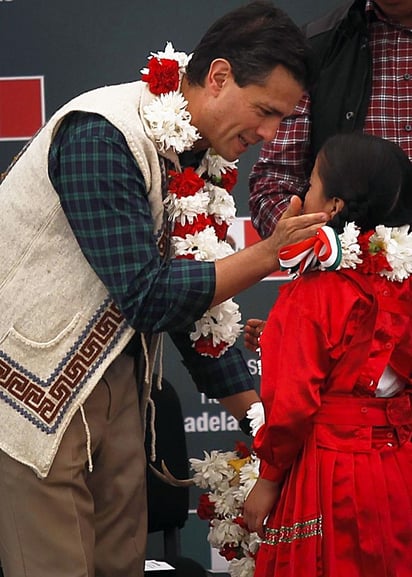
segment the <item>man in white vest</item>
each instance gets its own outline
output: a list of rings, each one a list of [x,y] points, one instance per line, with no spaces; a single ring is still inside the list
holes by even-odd
[[[312,235],[326,215],[301,215],[297,197],[271,237],[232,255],[223,236],[231,214],[229,190],[236,171],[234,162],[250,145],[272,139],[281,119],[291,113],[310,80],[310,57],[300,32],[287,16],[267,3],[253,2],[219,19],[204,36],[190,58],[167,45],[165,51],[151,56],[140,81],[95,90],[77,97],[55,113],[8,170],[1,183],[0,204],[2,255],[0,262],[0,498],[0,558],[6,577],[143,577],[146,534],[145,459],[142,439],[146,409],[162,331],[170,332],[199,391],[216,398],[242,423],[248,407],[258,398],[244,360],[233,343],[238,333],[232,321],[237,314],[230,297],[278,269],[277,253],[280,246]]]

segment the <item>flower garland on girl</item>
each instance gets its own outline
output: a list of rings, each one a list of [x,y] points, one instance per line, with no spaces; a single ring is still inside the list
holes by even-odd
[[[324,226],[319,229],[317,235],[301,242],[283,247],[279,253],[279,258],[281,269],[299,275],[311,270],[336,270],[348,268],[357,269],[366,274],[377,274],[393,282],[401,282],[409,277],[412,272],[412,232],[409,232],[409,225],[398,227],[388,227],[379,225],[373,230],[361,234],[359,227],[353,222],[345,223],[343,232],[339,235],[330,227]]]
[[[200,165],[196,170],[192,168],[170,170],[168,176],[168,194],[163,202],[171,222],[172,248],[175,257],[205,261],[213,261],[231,254],[235,251],[226,240],[227,229],[234,220],[236,211],[233,198],[230,193],[236,183],[238,171],[236,162],[227,162],[210,148],[205,154]],[[171,150],[177,154],[190,149],[201,136],[191,122],[191,117],[187,109],[187,102],[179,90],[190,57],[182,52],[176,52],[169,41],[164,52],[151,53],[147,67],[142,70],[142,80],[147,82],[149,90],[156,97],[144,109],[144,115],[159,152],[164,153]],[[195,330],[189,334],[198,353],[206,356],[219,357],[234,344],[241,331],[239,307],[231,298],[208,310],[195,324]]]

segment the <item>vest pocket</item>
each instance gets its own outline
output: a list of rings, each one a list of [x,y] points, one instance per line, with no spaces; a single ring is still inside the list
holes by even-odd
[[[12,326],[0,342],[2,342],[7,339],[13,339],[27,346],[38,349],[47,349],[55,347],[69,335],[75,328],[78,324],[81,318],[81,314],[77,313],[73,318],[59,333],[49,340],[42,342],[29,337],[24,335],[13,327]]]

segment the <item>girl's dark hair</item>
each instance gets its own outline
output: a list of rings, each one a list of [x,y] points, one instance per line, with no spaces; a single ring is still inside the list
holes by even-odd
[[[341,198],[345,203],[344,207],[328,224],[341,233],[346,222],[355,222],[363,232],[374,229],[379,224],[394,227],[407,224],[412,225],[412,166],[407,155],[397,144],[376,136],[356,132],[336,135],[326,140],[318,155],[318,173],[327,197],[331,198],[336,197]]]
[[[311,51],[301,31],[285,13],[266,1],[253,1],[226,14],[215,22],[205,34],[196,47],[187,68],[187,79],[191,85],[203,85],[211,63],[214,59],[221,58],[228,60],[231,65],[235,81],[241,87],[251,84],[262,84],[273,69],[278,65],[283,65],[303,88],[309,88],[313,81],[313,59]]]

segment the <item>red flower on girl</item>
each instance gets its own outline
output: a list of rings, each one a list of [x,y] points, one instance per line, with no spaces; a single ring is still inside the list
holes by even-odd
[[[177,90],[179,86],[179,65],[176,60],[153,57],[148,62],[148,74],[142,74],[141,79],[148,83],[150,92],[156,95],[162,94]]]
[[[215,516],[215,507],[214,503],[210,501],[209,495],[205,493],[200,495],[197,509],[197,513],[200,519],[205,520],[212,520]]]
[[[187,167],[183,172],[179,172],[171,170],[169,172],[170,181],[169,184],[169,193],[174,194],[178,197],[187,197],[195,194],[205,186],[205,182],[202,178],[198,176],[193,167]]]
[[[369,231],[359,235],[358,242],[361,249],[361,257],[363,262],[357,266],[365,273],[379,273],[384,270],[389,271],[393,270],[385,255],[384,248],[377,242],[373,242],[371,238],[375,231]]]
[[[247,446],[245,442],[241,441],[237,441],[235,444],[235,452],[239,453],[240,458],[246,458],[250,456],[251,454],[250,448]]]
[[[219,550],[219,554],[224,557],[227,561],[230,561],[234,559],[238,559],[242,557],[242,552],[241,547],[233,545],[227,544]]]

